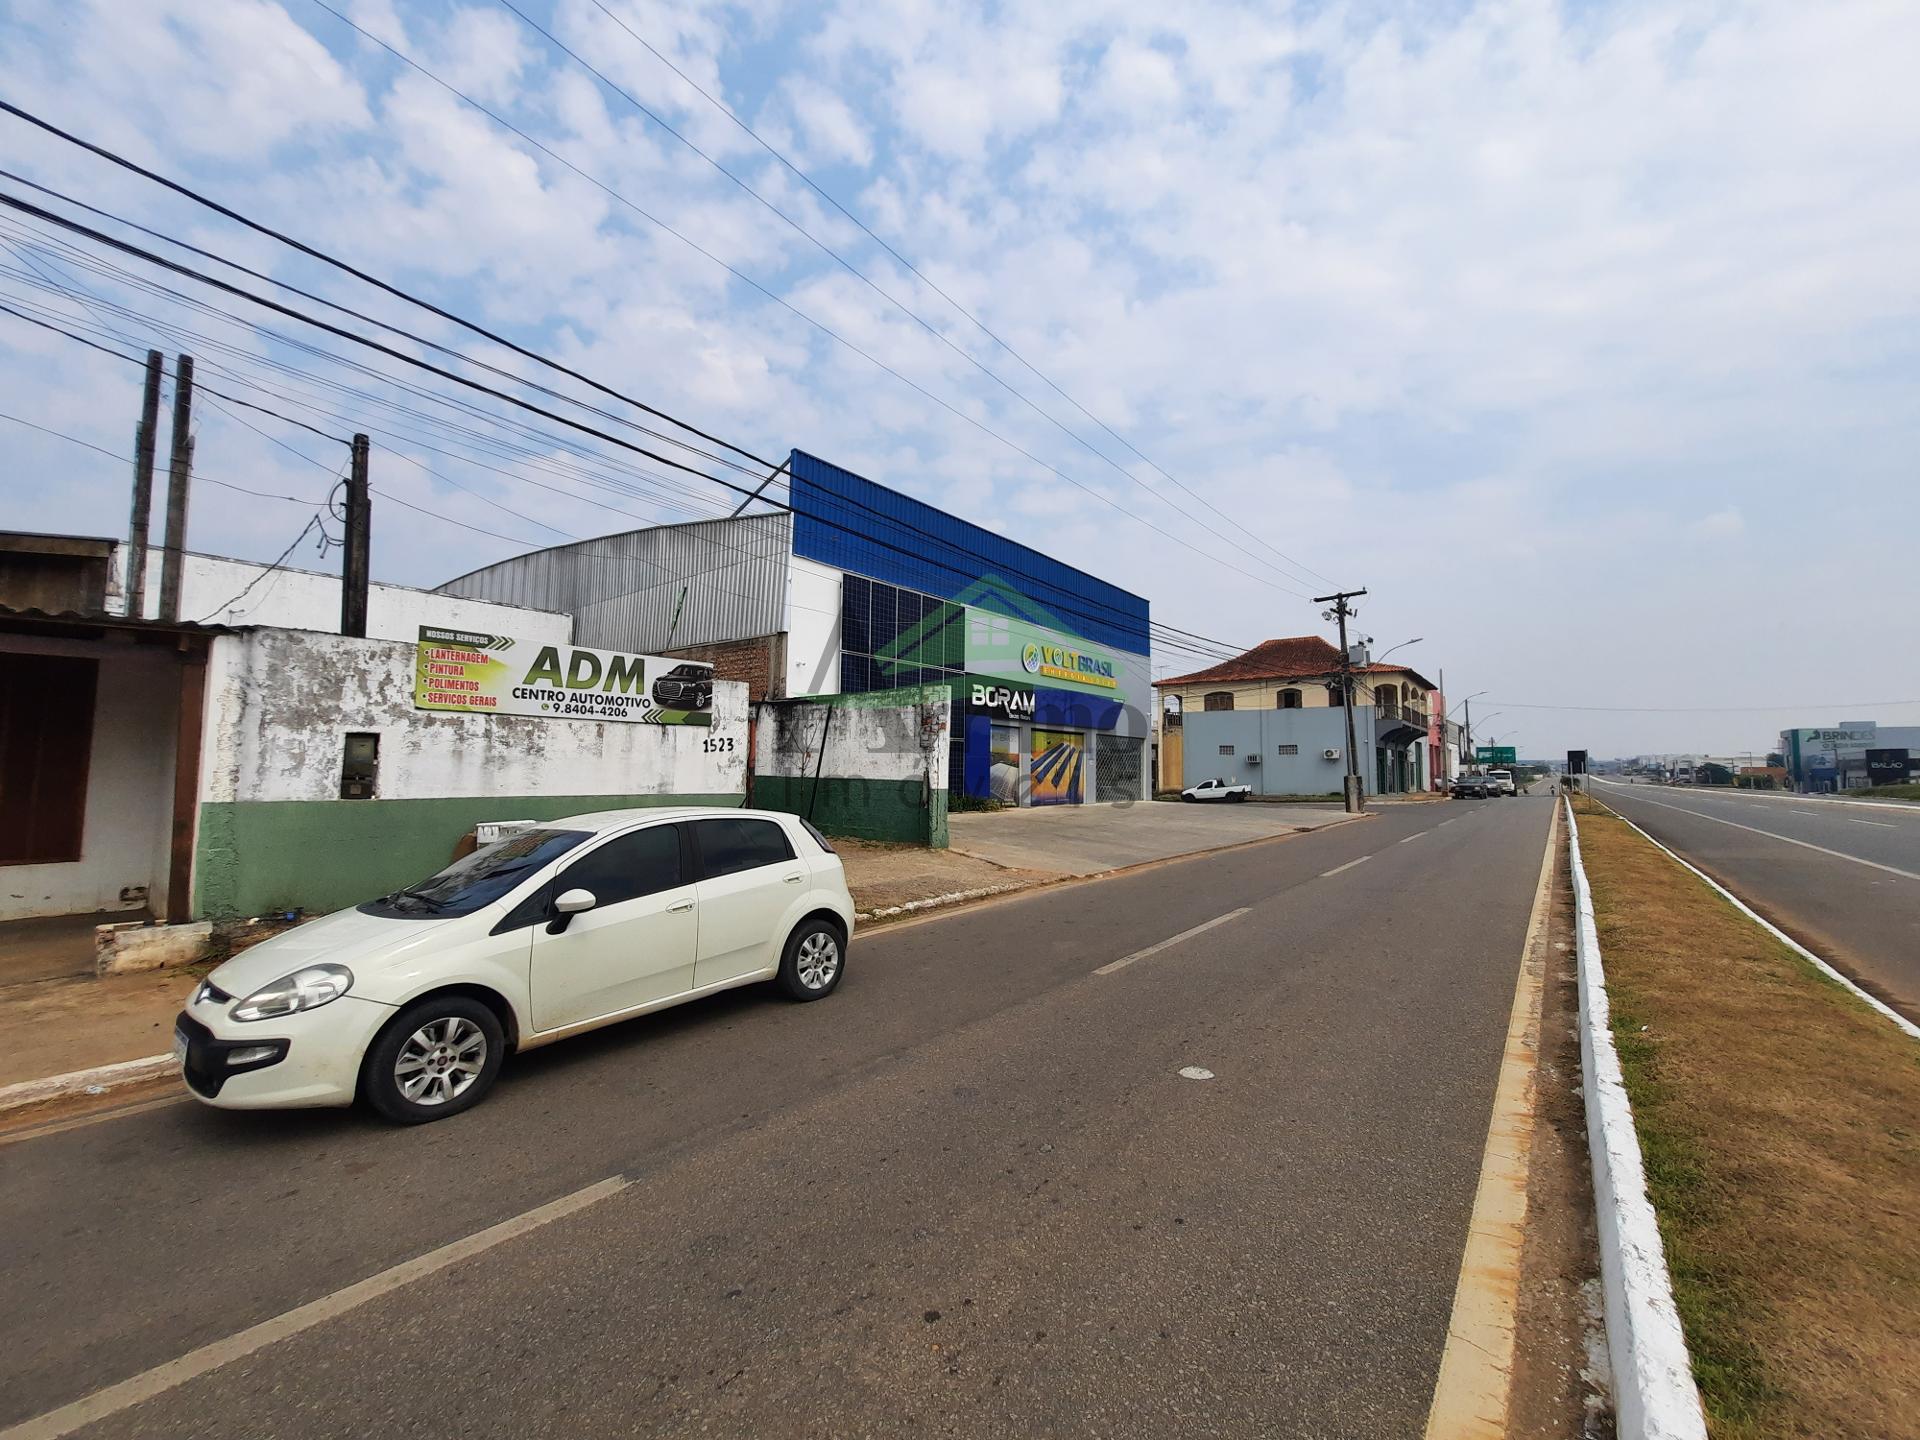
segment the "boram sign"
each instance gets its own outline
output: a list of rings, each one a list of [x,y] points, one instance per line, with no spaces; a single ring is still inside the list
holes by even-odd
[[[711,726],[712,665],[566,645],[518,646],[512,637],[421,626],[417,646],[414,704],[422,710],[679,725]]]

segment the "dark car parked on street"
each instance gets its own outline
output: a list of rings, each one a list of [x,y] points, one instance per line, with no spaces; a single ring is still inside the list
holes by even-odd
[[[1490,776],[1478,774],[1469,774],[1456,777],[1451,784],[1449,792],[1451,798],[1496,798],[1502,793],[1497,781]]]
[[[664,709],[702,711],[710,708],[712,693],[712,671],[710,667],[698,664],[681,664],[654,680],[651,690],[652,700]]]

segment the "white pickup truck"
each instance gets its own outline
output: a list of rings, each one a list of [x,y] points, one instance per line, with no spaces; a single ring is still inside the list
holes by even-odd
[[[1252,787],[1248,784],[1231,782],[1224,778],[1216,777],[1207,779],[1182,791],[1181,798],[1185,802],[1217,801],[1243,802],[1252,795]]]

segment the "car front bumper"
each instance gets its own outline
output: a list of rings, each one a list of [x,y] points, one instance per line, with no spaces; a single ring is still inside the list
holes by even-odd
[[[174,1046],[186,1085],[198,1100],[215,1107],[237,1109],[350,1105],[355,1099],[361,1061],[375,1034],[396,1012],[394,1007],[348,995],[309,1011],[265,1021],[237,1022],[228,1017],[233,1001],[219,1002],[200,999],[196,997],[176,1019]]]

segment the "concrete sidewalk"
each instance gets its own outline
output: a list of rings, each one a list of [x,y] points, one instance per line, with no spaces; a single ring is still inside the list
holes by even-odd
[[[1133,804],[1035,808],[949,815],[951,850],[1009,868],[1078,876],[1092,875],[1137,864],[1297,833],[1343,822],[1350,818],[1336,805],[1203,804],[1158,801]]]

